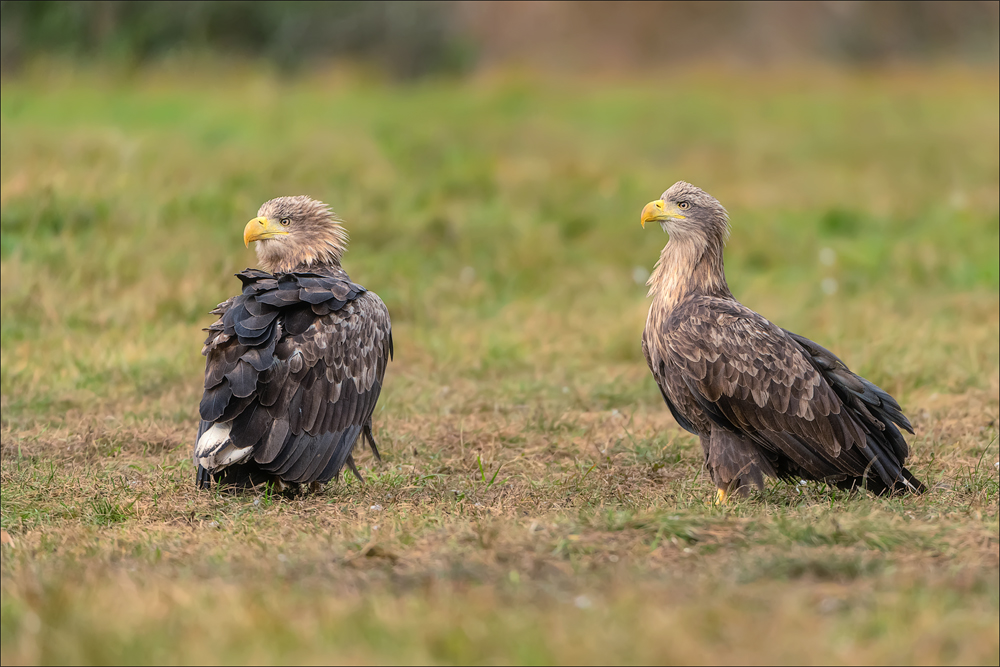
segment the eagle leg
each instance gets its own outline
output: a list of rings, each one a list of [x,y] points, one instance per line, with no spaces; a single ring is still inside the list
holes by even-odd
[[[776,476],[767,460],[748,439],[721,427],[714,426],[708,438],[702,437],[702,445],[706,452],[706,467],[719,492],[714,504],[722,504],[733,495],[743,498],[748,497],[752,486],[763,491],[764,483],[764,475]]]

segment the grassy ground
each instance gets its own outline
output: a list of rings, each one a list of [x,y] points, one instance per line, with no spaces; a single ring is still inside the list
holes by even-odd
[[[2,529],[0,652],[4,662],[397,662],[996,663],[1000,659],[997,440],[1000,379],[998,87],[996,72],[701,74],[625,83],[536,82],[513,78],[386,88],[331,74],[285,84],[267,74],[203,67],[194,75],[161,70],[114,75],[41,68],[2,82],[0,190],[2,213]],[[648,306],[643,282],[666,238],[637,224],[640,208],[679,178],[702,186],[729,207],[734,227],[727,255],[729,283],[740,300],[782,325],[817,340],[898,398],[917,427],[911,469],[932,488],[921,498],[878,499],[812,486],[775,485],[745,501],[713,508],[696,441],[671,420],[642,361],[639,339]],[[301,192],[330,202],[346,221],[354,241],[344,263],[354,279],[379,292],[392,313],[397,350],[374,422],[385,461],[360,457],[367,484],[346,480],[300,499],[196,493],[190,458],[204,363],[199,353],[208,311],[238,288],[232,274],[255,261],[241,243],[242,227],[266,198]]]

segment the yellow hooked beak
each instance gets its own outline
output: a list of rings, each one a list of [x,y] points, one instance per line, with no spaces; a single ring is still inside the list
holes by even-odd
[[[671,219],[682,219],[687,218],[680,211],[676,204],[672,203],[668,206],[662,199],[658,199],[647,204],[643,209],[641,215],[641,223],[644,229],[646,222],[654,221],[658,222]]]
[[[250,242],[267,239],[282,235],[286,235],[289,233],[279,222],[263,217],[257,217],[247,223],[244,232],[244,240],[247,248]]]

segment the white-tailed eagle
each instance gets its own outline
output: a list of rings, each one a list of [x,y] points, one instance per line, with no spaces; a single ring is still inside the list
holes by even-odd
[[[393,349],[389,314],[379,296],[350,280],[341,263],[348,235],[327,205],[304,196],[276,198],[263,204],[244,230],[245,245],[254,242],[262,270],[248,269],[236,275],[243,284],[242,293],[225,301],[211,312],[220,318],[209,327],[203,350],[206,361],[204,392],[200,405],[201,422],[194,450],[198,487],[208,488],[212,481],[240,488],[274,481],[279,489],[294,485],[323,483],[337,477],[345,464],[361,480],[351,453],[362,434],[378,456],[372,432],[372,415],[382,387],[385,370]]]
[[[889,394],[853,372],[836,356],[811,340],[782,329],[738,302],[727,287],[723,263],[723,249],[729,231],[727,212],[715,198],[688,183],[677,182],[642,210],[641,223],[658,222],[670,237],[648,282],[652,302],[642,340],[643,353],[669,409],[680,426],[701,438],[706,467],[718,489],[717,501],[724,501],[733,490],[744,496],[751,484],[762,490],[764,476],[793,480],[820,480],[843,488],[864,487],[878,494],[924,491],[924,485],[903,466],[909,450],[899,428],[914,432],[898,404]]]

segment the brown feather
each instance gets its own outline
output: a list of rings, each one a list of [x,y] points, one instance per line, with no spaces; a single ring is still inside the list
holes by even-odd
[[[217,420],[235,420],[229,434],[233,447],[251,449],[253,457],[235,466],[241,471],[207,470],[219,480],[258,479],[265,473],[293,483],[323,482],[338,476],[375,408],[391,351],[391,326],[388,312],[378,296],[351,281],[339,264],[346,237],[339,225],[328,234],[322,227],[332,225],[332,218],[320,216],[301,227],[293,242],[284,247],[271,243],[261,253],[265,266],[285,272],[275,274],[249,269],[238,275],[244,286],[243,293],[224,302],[213,311],[220,319],[209,328],[203,352],[206,356],[206,390],[202,405],[203,424],[198,437]],[[260,209],[270,206],[275,216],[283,210],[281,200],[273,200]]]
[[[678,183],[662,194],[663,210],[684,211],[683,215],[667,215],[661,225],[671,235],[648,282],[653,298],[643,336],[643,354],[668,406],[685,428],[690,427],[702,437],[708,469],[721,489],[740,479],[758,485],[759,474],[782,477],[800,476],[846,484],[859,477],[870,464],[877,479],[871,489],[884,492],[902,489],[918,491],[923,487],[903,466],[908,448],[890,420],[909,431],[909,424],[892,397],[853,373],[839,359],[813,342],[785,331],[736,301],[730,292],[723,271],[723,245],[728,233],[728,215],[715,199],[690,184]]]

